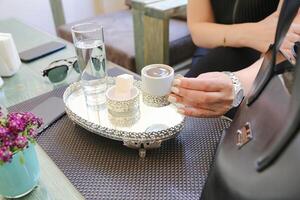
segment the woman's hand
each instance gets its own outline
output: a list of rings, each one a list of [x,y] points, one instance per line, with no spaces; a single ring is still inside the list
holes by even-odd
[[[298,13],[290,27],[288,33],[287,33],[283,42],[280,48],[282,52],[290,61],[295,62],[296,62],[295,58],[292,52],[292,50],[294,47],[295,42],[296,42],[300,41],[300,13],[298,10]]]
[[[295,42],[296,42],[300,41],[300,24],[292,24],[283,42],[283,43],[280,48],[281,52],[292,62],[294,63],[296,61],[292,51],[293,51],[294,46]]]
[[[205,73],[200,75],[196,78],[176,78],[173,83],[172,92],[173,92],[169,97],[169,101],[173,103],[180,103],[181,105],[178,111],[183,114],[190,116],[203,117],[211,117],[220,116],[226,113],[231,107],[234,98],[233,91],[233,85],[232,81],[229,76],[221,72],[211,72],[209,73]],[[235,73],[241,83],[244,90],[244,94],[247,96],[251,88],[257,74],[263,61],[263,57],[254,63],[250,66]]]
[[[199,117],[211,117],[220,116],[227,112],[231,107],[233,100],[233,85],[231,80],[226,74],[219,72],[212,72],[199,75],[197,78],[179,78],[174,80],[174,85],[172,88],[172,93],[169,97],[169,101],[173,103],[179,103],[185,106],[179,108],[177,111],[185,115]]]
[[[246,46],[247,46],[251,47],[263,53],[265,53],[268,49],[270,45],[274,43],[275,34],[278,20],[279,16],[279,11],[278,13],[277,11],[272,14],[264,19],[256,23],[251,23],[250,26],[249,38],[246,38],[246,42],[245,40]]]
[[[259,22],[252,24],[252,29],[255,36],[255,40],[248,40],[249,44],[249,46],[258,50],[263,53],[267,51],[270,45],[274,43],[276,29],[278,21],[279,16],[279,12],[277,11],[272,14],[263,20]],[[281,46],[281,50],[290,58],[293,58],[291,50],[294,45],[294,43],[300,40],[300,14],[299,11],[293,22]]]

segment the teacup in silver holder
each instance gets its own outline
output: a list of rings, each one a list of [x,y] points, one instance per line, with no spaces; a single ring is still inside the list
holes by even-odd
[[[141,86],[143,101],[146,105],[154,107],[162,107],[167,106],[171,103],[168,100],[168,96],[171,91],[172,84],[174,77],[174,69],[171,67],[167,65],[161,64],[152,64],[144,67],[141,72],[142,85]]]
[[[142,91],[142,95],[143,101],[146,105],[156,107],[160,107],[167,106],[171,103],[168,100],[168,96],[170,95],[158,96],[152,95],[146,92]]]

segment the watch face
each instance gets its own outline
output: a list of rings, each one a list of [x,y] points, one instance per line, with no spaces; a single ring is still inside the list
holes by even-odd
[[[240,89],[237,93],[233,103],[234,108],[235,107],[239,106],[242,101],[244,97],[244,93],[243,89]]]

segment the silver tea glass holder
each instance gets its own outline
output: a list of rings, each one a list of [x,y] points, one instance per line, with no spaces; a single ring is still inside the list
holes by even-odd
[[[106,104],[108,112],[108,116],[112,124],[122,127],[128,127],[133,125],[138,121],[140,117],[139,100],[139,89],[135,86],[131,88],[130,95],[130,97],[124,100],[118,99],[115,94],[116,88],[116,86],[112,86],[107,90],[106,95],[106,100],[107,98]]]

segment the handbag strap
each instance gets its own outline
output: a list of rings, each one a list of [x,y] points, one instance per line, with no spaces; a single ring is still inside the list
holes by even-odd
[[[249,96],[247,100],[247,105],[249,106],[257,99],[268,84],[272,77],[278,73],[278,72],[282,72],[282,69],[276,68],[276,56],[288,30],[296,15],[300,4],[300,0],[285,0],[282,6],[278,21],[275,37],[274,44],[270,46],[269,50],[267,52],[264,57],[265,57],[261,67],[255,80],[251,91]]]
[[[285,125],[281,131],[282,132],[278,135],[282,136],[277,138],[273,146],[269,149],[261,156],[256,160],[256,170],[260,172],[264,170],[272,164],[281,154],[293,139],[298,133],[300,129],[300,57],[299,59],[300,53],[298,53],[297,58],[296,68],[296,72],[295,74],[296,78],[293,86],[291,102],[289,108],[289,120],[287,120],[287,124]]]
[[[289,119],[286,124],[282,129],[279,135],[282,137],[278,137],[273,145],[261,156],[256,160],[256,171],[261,172],[270,166],[281,154],[298,132],[300,125],[300,66],[300,62],[299,53],[298,51],[296,66],[296,78],[293,89],[292,94],[291,102],[289,108]],[[285,36],[293,20],[297,14],[300,4],[300,0],[285,0],[285,2],[283,3],[279,18],[275,38],[275,42],[273,48],[272,56],[272,60],[273,76],[279,70],[276,67],[276,55],[279,50]]]

